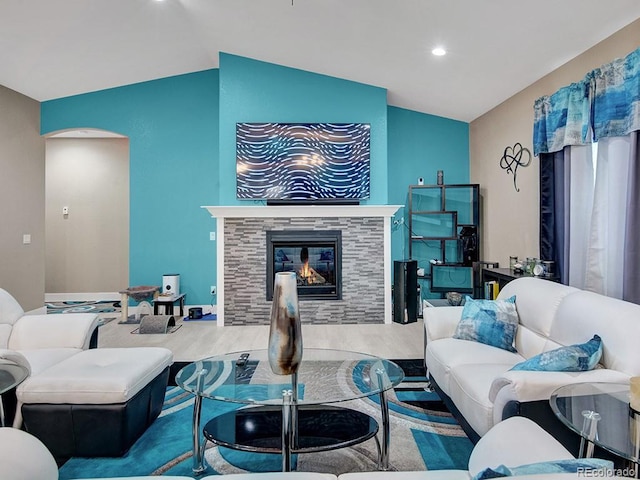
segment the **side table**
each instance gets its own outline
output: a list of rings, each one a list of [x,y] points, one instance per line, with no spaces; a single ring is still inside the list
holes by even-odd
[[[629,403],[629,384],[613,383],[595,383],[578,383],[559,387],[552,393],[549,401],[552,409],[557,418],[571,430],[581,436],[580,452],[579,457],[593,457],[594,447],[599,447],[632,464],[635,472],[639,462],[640,442],[639,419],[630,414]]]
[[[5,416],[4,407],[1,395],[22,383],[29,375],[29,370],[24,366],[13,363],[5,363],[0,360],[0,427],[5,427]]]
[[[174,306],[176,302],[179,302],[179,314],[181,318],[184,314],[184,304],[186,296],[186,292],[181,294],[176,296],[177,295],[166,296],[160,295],[154,299],[153,303],[154,307],[154,315],[158,315],[159,311],[159,306],[163,306],[165,315],[174,315]]]

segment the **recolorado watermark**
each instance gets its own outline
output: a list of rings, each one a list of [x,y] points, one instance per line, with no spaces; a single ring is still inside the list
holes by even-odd
[[[622,468],[594,468],[578,467],[576,471],[578,477],[591,478],[609,478],[616,477],[637,478],[636,476],[638,465],[630,467]]]

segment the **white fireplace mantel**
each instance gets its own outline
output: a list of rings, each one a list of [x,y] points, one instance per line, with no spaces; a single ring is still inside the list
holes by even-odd
[[[250,206],[238,205],[236,206],[202,206],[216,219],[217,241],[216,249],[217,257],[217,326],[224,326],[224,251],[225,233],[224,224],[225,218],[303,218],[362,217],[382,217],[384,221],[384,250],[383,254],[384,270],[384,323],[392,323],[391,286],[391,219],[402,205],[307,205]]]
[[[395,213],[403,205],[311,205],[307,206],[297,205],[279,205],[277,206],[202,206],[215,218],[291,218],[332,217],[392,217]]]

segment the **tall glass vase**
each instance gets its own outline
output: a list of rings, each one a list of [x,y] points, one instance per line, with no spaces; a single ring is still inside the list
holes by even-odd
[[[298,302],[296,272],[280,272],[275,274],[272,308],[271,306],[269,341],[268,356],[271,369],[276,375],[289,375],[297,373],[302,357],[303,349],[302,334]]]

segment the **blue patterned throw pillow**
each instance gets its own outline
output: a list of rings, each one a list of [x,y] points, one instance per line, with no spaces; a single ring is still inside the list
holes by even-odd
[[[515,304],[516,297],[513,296],[505,300],[476,300],[467,296],[460,321],[453,338],[474,341],[489,345],[513,352],[515,352],[514,343],[519,320]]]
[[[529,464],[516,467],[507,467],[503,465],[493,468],[488,468],[475,475],[472,480],[486,480],[495,478],[514,477],[525,475],[539,475],[543,478],[542,474],[566,473],[573,473],[587,477],[606,477],[608,473],[613,471],[614,464],[610,461],[601,459],[589,458],[582,458],[578,459],[573,459],[559,460]]]
[[[592,339],[583,344],[579,344],[563,347],[539,354],[515,365],[511,370],[546,371],[573,372],[585,371],[594,369],[597,364],[600,360],[602,353],[602,344],[601,339],[597,334]]]

